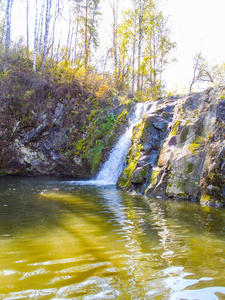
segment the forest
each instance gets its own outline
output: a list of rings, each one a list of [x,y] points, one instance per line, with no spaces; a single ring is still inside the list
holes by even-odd
[[[176,44],[170,38],[170,31],[167,25],[167,21],[155,0],[131,1],[126,10],[121,8],[122,1],[116,0],[76,0],[64,1],[60,0],[26,1],[21,1],[21,9],[25,9],[26,21],[26,35],[13,40],[12,35],[13,9],[15,4],[18,4],[19,0],[1,1],[1,29],[0,33],[1,55],[1,77],[5,84],[6,77],[12,73],[16,65],[18,76],[19,68],[23,68],[29,78],[34,76],[39,79],[45,77],[50,78],[52,73],[63,72],[64,82],[71,76],[81,84],[89,82],[92,86],[94,81],[96,86],[101,85],[101,94],[109,88],[113,88],[120,92],[124,92],[141,97],[145,100],[149,98],[155,99],[165,93],[163,74],[167,64],[173,60],[171,53]],[[102,27],[106,17],[109,21],[105,32]],[[22,21],[18,17],[18,22]]]

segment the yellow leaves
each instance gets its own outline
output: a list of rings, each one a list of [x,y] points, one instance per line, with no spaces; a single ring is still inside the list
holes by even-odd
[[[109,88],[108,84],[104,84],[100,86],[99,86],[97,90],[96,89],[95,94],[96,98],[101,99],[103,99],[105,97],[109,90]]]

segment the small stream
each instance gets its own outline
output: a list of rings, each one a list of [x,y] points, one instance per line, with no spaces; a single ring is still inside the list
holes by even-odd
[[[81,183],[55,178],[36,178],[6,177],[0,179],[0,299],[80,299],[84,300],[101,299],[194,299],[209,300],[225,298],[225,210],[216,208],[203,207],[195,203],[181,202],[148,198],[138,195],[132,195],[116,189],[114,185],[101,186]]]

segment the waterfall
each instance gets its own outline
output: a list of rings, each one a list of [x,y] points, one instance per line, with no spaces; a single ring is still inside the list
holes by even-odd
[[[115,185],[119,177],[122,173],[125,167],[125,161],[127,153],[131,144],[133,128],[141,122],[142,118],[145,114],[149,114],[155,111],[158,102],[147,102],[143,103],[137,103],[133,112],[130,114],[128,126],[124,134],[120,137],[118,141],[110,153],[107,161],[103,165],[95,179],[91,180],[81,181],[70,181],[74,184],[85,185]]]
[[[117,143],[111,152],[107,161],[103,165],[96,177],[95,180],[96,183],[109,184],[116,184],[119,177],[123,171],[125,167],[125,159],[131,143],[133,129],[136,125],[140,123],[143,117],[147,111],[149,113],[155,110],[156,103],[144,102],[146,103],[138,103],[136,104],[134,113],[132,113],[129,119],[129,123],[128,127],[126,131],[119,139]],[[150,112],[149,110],[150,106]]]

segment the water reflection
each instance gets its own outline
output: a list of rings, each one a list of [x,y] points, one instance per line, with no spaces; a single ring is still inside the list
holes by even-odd
[[[51,180],[37,178],[9,179],[0,181],[0,241],[1,245],[0,264],[0,298],[5,299],[158,299],[221,299],[225,294],[224,286],[225,268],[224,210],[202,207],[196,204],[149,199],[136,195],[130,195],[111,186],[92,186],[74,185],[67,181]]]

